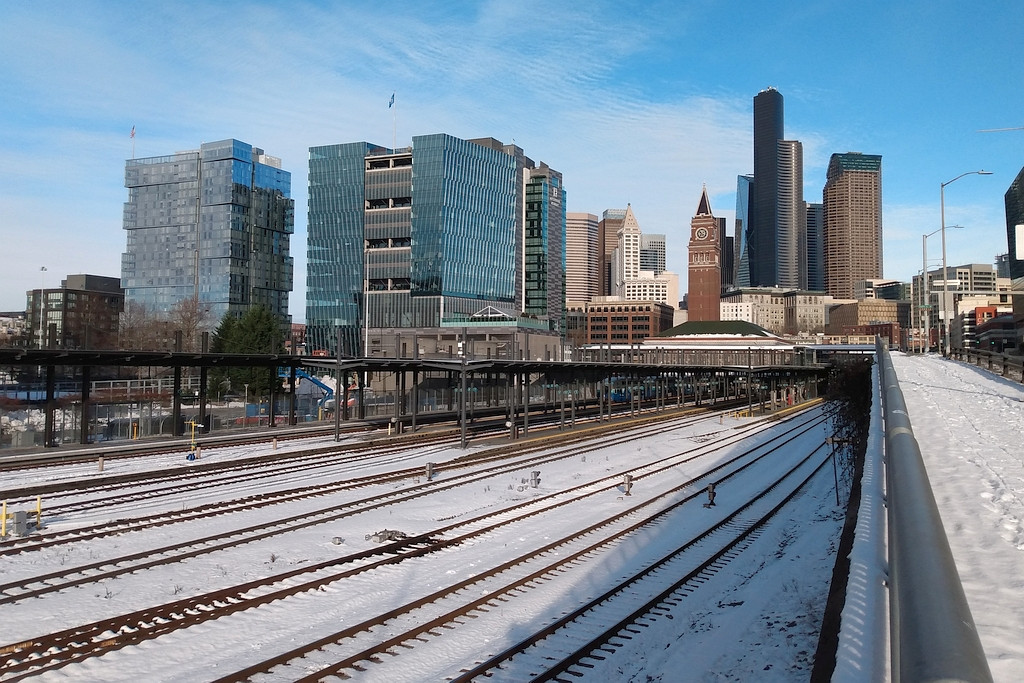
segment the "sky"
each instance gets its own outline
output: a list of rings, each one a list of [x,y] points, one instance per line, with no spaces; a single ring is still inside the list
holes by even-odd
[[[126,239],[122,224],[124,160],[198,148],[201,143],[233,137],[264,149],[293,174],[295,279],[289,310],[297,323],[305,319],[307,168],[309,146],[359,141],[408,147],[413,136],[441,132],[463,138],[492,137],[521,146],[529,157],[563,173],[570,211],[600,213],[630,203],[643,233],[667,235],[667,269],[678,273],[685,292],[686,240],[705,183],[715,215],[734,218],[736,175],[752,173],[752,99],[760,90],[775,86],[785,97],[785,137],[804,142],[804,200],[820,202],[830,154],[851,151],[882,155],[884,276],[907,281],[922,268],[922,235],[940,229],[940,186],[963,173],[985,169],[994,175],[963,177],[945,189],[945,222],[965,229],[947,231],[948,264],[990,263],[1007,249],[1003,194],[1024,164],[1024,130],[980,131],[1024,126],[1024,66],[1018,43],[1024,28],[1024,5],[1014,0],[997,0],[979,8],[950,0],[786,2],[511,2],[357,2],[347,2],[24,3],[4,2],[0,27],[0,160],[6,175],[0,193],[0,236],[6,246],[0,283],[0,311],[25,310],[28,289],[59,286],[68,273],[118,276]],[[941,265],[939,235],[928,240],[929,269]]]

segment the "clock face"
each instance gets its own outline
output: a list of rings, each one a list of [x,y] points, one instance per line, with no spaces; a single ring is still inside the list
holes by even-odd
[[[708,230],[705,228],[698,228],[695,233],[695,237],[699,240],[703,240],[707,239],[708,235]]]

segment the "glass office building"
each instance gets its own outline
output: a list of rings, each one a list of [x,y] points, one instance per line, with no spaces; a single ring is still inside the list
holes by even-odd
[[[561,196],[561,176],[554,172],[530,175],[534,165],[519,148],[493,139],[463,140],[443,133],[414,137],[412,147],[393,149],[362,142],[310,148],[307,301],[307,348],[335,355],[340,332],[342,355],[371,355],[381,341],[381,330],[400,328],[427,329],[468,325],[483,311],[514,320],[525,308],[525,282],[556,288],[560,303],[562,295],[564,205],[551,202],[552,195]],[[538,257],[537,245],[545,241],[551,250],[550,232],[557,232],[556,266]],[[527,184],[534,209],[527,220]],[[536,289],[530,289],[531,307],[536,307]],[[537,279],[533,272],[543,267],[543,277]]]
[[[524,300],[522,309],[527,315],[547,319],[550,323],[550,329],[560,333],[564,332],[565,269],[566,201],[561,174],[542,164],[539,168],[531,169],[526,189],[526,208],[523,277]]]
[[[736,271],[734,285],[741,288],[751,286],[749,242],[751,238],[752,226],[750,218],[750,205],[753,183],[753,175],[738,175],[737,182],[735,222],[735,265]]]
[[[126,301],[143,304],[152,312],[168,312],[181,301],[197,297],[216,322],[228,314],[240,316],[253,305],[262,305],[288,324],[288,297],[293,285],[293,261],[290,255],[290,237],[294,229],[294,203],[290,196],[291,173],[281,169],[281,161],[248,144],[232,139],[203,144],[200,149],[171,155],[127,160],[124,180],[130,196],[124,207],[123,226],[127,233],[127,247],[122,256],[121,279]]]

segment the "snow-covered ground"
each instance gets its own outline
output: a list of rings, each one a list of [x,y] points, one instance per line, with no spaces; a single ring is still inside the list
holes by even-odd
[[[937,356],[908,356],[891,354],[970,606],[995,679],[1004,683],[1024,679],[1024,386]],[[839,518],[829,475],[774,531],[681,604],[683,612],[671,619],[653,619],[643,633],[591,671],[583,680],[637,681],[783,681],[807,680],[832,566]],[[409,506],[364,513],[341,524],[328,524],[178,564],[162,573],[140,573],[4,607],[0,623],[0,646],[27,636],[190,595],[370,546],[364,535],[383,528],[401,528],[413,532],[446,519],[470,514],[571,485],[592,474],[627,471],[638,462],[706,442],[747,420],[731,418],[731,425],[712,420],[674,434],[637,440],[627,447],[543,468],[541,489],[520,486],[520,478],[460,487]],[[209,680],[305,638],[318,621],[345,618],[344,595],[336,606],[325,605],[326,596],[292,605],[292,623],[275,623],[280,607],[260,608],[236,629],[225,619],[175,633],[41,676],[39,680]],[[858,662],[840,652],[841,681],[885,678],[886,622],[881,562],[851,579],[852,598],[875,603],[856,605],[866,617]],[[147,547],[146,534],[127,534],[48,559],[41,553],[0,558],[0,583],[22,576],[37,562],[37,571],[52,571],[54,564],[113,551],[102,544],[116,543],[117,554]],[[385,680],[397,670],[403,680],[436,680],[437,659],[426,656],[429,645],[415,656],[394,658],[399,667],[368,668],[357,680]],[[502,550],[495,543],[466,546],[461,567],[451,567],[450,576],[419,577],[433,588],[472,573],[479,562],[500,561]],[[140,460],[108,462],[104,474],[138,468],[166,469],[186,466],[182,454]],[[869,470],[865,504],[882,524],[881,470]],[[462,450],[409,453],[403,465],[457,458]],[[98,476],[93,465],[70,465],[55,478]],[[231,458],[253,453],[251,448],[210,450],[203,458]],[[293,475],[259,484],[264,488],[295,486],[310,482]],[[38,471],[8,477],[7,486],[39,483]],[[97,513],[53,522],[55,527],[97,521]],[[306,502],[270,513],[279,517],[322,504]],[[223,523],[213,518],[187,532],[202,535]],[[340,470],[317,472],[316,477],[336,479],[346,474]],[[136,514],[153,512],[158,503],[139,503]],[[206,492],[186,502],[191,506],[217,495]],[[307,619],[294,621],[295,610],[307,609]],[[375,601],[398,589],[382,587]],[[594,508],[616,504],[612,500],[596,500]],[[223,495],[242,496],[255,491],[242,489]],[[131,516],[131,510],[117,509],[117,517]],[[572,605],[550,606],[555,613]],[[418,664],[402,669],[399,660]],[[510,624],[523,616],[509,613]]]
[[[892,353],[892,358],[932,487],[978,632],[995,680],[1009,683],[1024,680],[1024,386],[970,365],[931,355],[925,357]]]
[[[663,681],[787,681],[808,678],[842,522],[830,473],[820,476],[784,517],[736,560],[683,601],[671,618],[651,619],[643,633],[587,675],[588,680]],[[461,487],[407,504],[363,513],[342,523],[324,524],[179,563],[4,606],[0,627],[0,646],[30,636],[196,594],[374,546],[365,536],[384,527],[416,533],[439,525],[439,521],[468,516],[578,484],[588,479],[633,470],[639,463],[708,444],[752,421],[748,418],[715,418],[681,429],[639,436],[627,446],[615,446],[543,467],[541,487],[522,486],[523,472]],[[39,676],[39,680],[210,680],[311,638],[310,634],[361,617],[357,606],[397,600],[425,587],[432,590],[472,575],[481,567],[515,556],[522,547],[557,533],[550,522],[516,529],[514,538],[463,545],[449,570],[430,576],[415,574],[415,562],[395,566],[395,582],[368,588],[362,595],[333,591],[216,620]],[[75,549],[0,558],[0,583],[114,554],[122,554],[216,531],[234,514],[164,528],[161,539],[139,532],[81,543]],[[495,642],[461,644],[417,647],[416,656],[394,658],[395,667],[370,667],[355,676],[361,680],[438,680],[511,637],[511,631],[530,619],[526,612],[507,608],[507,633],[497,632]],[[578,587],[565,592],[567,603],[543,605],[549,616],[571,608],[599,582],[615,576],[615,561],[604,570],[576,571]],[[140,467],[164,469],[186,466],[182,454],[107,463],[104,475]],[[325,505],[329,500],[282,505],[250,515],[247,524]],[[612,491],[583,507],[596,516],[632,500]],[[671,529],[706,524],[711,515],[696,502]],[[750,492],[728,486],[720,492],[718,512],[727,509],[730,498],[746,500]],[[442,462],[465,454],[457,448],[421,454],[422,461]],[[641,544],[651,553],[676,541],[663,531]],[[203,459],[238,457],[253,450],[204,450]],[[98,520],[95,512],[76,519],[51,520],[54,529]],[[68,465],[80,477],[96,476],[94,465]],[[341,471],[319,470],[314,477],[332,481],[343,475]],[[37,482],[39,473],[25,472],[17,480],[22,486]],[[264,487],[300,485],[293,475],[278,483],[260,483]],[[696,474],[688,464],[675,475],[680,481]],[[820,444],[827,430],[823,427],[805,439]],[[447,659],[469,646],[470,660]],[[209,492],[186,502],[191,507],[211,497]],[[139,505],[138,513],[155,511],[153,501]],[[185,501],[166,501],[167,507],[181,507]],[[255,492],[235,489],[231,497]],[[115,516],[131,516],[120,507]],[[565,523],[588,523],[583,517]]]

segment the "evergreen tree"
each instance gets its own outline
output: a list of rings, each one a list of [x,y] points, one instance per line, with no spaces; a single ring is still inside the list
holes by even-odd
[[[284,338],[279,321],[268,308],[260,306],[251,308],[239,319],[227,314],[220,322],[212,340],[211,349],[214,353],[237,354],[265,354],[282,353],[284,349]],[[247,384],[250,402],[269,396],[271,386],[279,382],[276,369],[252,367],[236,367],[219,369],[210,373],[210,384],[215,393],[229,393],[241,394]]]

